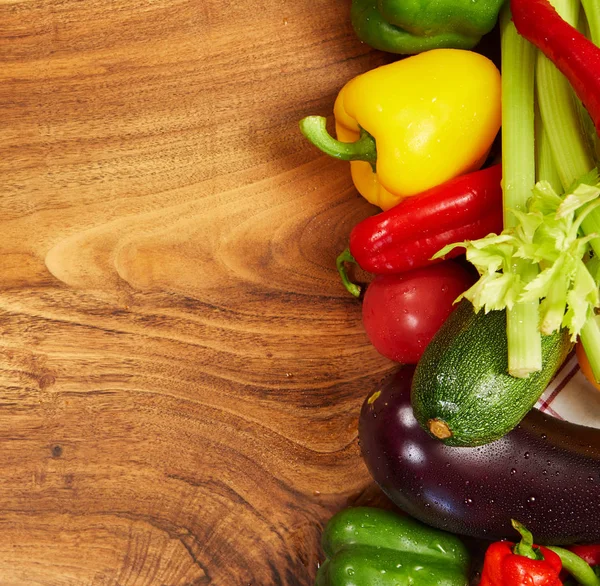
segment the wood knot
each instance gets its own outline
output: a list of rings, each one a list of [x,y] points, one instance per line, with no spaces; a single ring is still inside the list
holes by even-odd
[[[52,385],[56,382],[56,379],[52,374],[46,373],[39,378],[38,383],[40,389],[44,389]]]

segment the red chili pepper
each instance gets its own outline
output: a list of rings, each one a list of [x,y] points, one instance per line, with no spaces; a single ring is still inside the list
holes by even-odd
[[[600,544],[595,544],[591,545],[578,545],[567,548],[585,561],[592,567],[596,566],[600,567]]]
[[[492,232],[499,233],[503,227],[502,212],[501,164],[482,170],[464,175],[405,200],[389,210],[366,219],[355,226],[350,235],[349,247],[351,255],[363,270],[376,274],[397,273],[424,266],[432,263],[431,257],[446,245],[451,243],[482,238]],[[445,257],[461,255],[462,249],[457,248]]]
[[[600,586],[600,545],[581,545],[571,546],[567,549],[549,546],[561,559],[566,580],[565,585],[570,584],[578,584],[584,586]],[[567,576],[571,574],[575,581]]]
[[[479,586],[561,586],[562,582],[559,577],[562,566],[560,557],[552,551],[546,548],[533,545],[533,539],[531,533],[520,523],[513,521],[513,525],[522,535],[521,541],[517,544],[505,541],[494,543],[487,548],[482,575]]]
[[[519,33],[544,53],[566,77],[591,116],[597,131],[600,136],[600,49],[561,17],[547,0],[511,0],[510,5],[514,24]]]

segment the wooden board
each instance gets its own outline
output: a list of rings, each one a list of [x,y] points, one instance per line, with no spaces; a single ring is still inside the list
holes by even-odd
[[[0,585],[7,586],[311,585],[320,555],[319,532],[334,510],[376,495],[358,452],[356,422],[361,401],[391,365],[369,346],[360,323],[360,306],[341,287],[333,264],[355,222],[375,211],[352,188],[347,165],[319,155],[300,135],[296,123],[304,114],[331,114],[335,94],[349,78],[388,59],[358,42],[349,26],[349,2],[342,0],[114,0],[0,0],[0,534]]]

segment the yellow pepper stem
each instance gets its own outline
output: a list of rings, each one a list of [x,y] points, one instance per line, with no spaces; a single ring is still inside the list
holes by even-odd
[[[326,126],[326,118],[321,116],[309,116],[302,119],[299,124],[302,133],[311,143],[325,153],[335,158],[347,161],[353,161],[357,160],[369,162],[373,166],[375,166],[377,155],[375,140],[368,132],[361,128],[359,139],[355,142],[345,143],[333,138],[327,131]]]

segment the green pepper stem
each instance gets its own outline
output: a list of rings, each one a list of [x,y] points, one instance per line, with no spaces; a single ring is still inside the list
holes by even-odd
[[[354,297],[359,298],[361,293],[361,287],[351,281],[348,276],[345,265],[345,263],[352,263],[356,264],[356,261],[347,247],[336,259],[336,264],[339,274],[344,285],[348,292],[352,294]]]
[[[360,138],[356,141],[349,143],[342,142],[333,138],[327,131],[326,126],[326,118],[321,116],[309,116],[302,119],[299,124],[302,133],[311,143],[325,153],[335,158],[348,161],[359,160],[368,162],[374,166],[377,159],[377,154],[375,140],[368,132],[361,128],[360,133]]]
[[[580,585],[585,586],[600,586],[600,577],[596,576],[593,570],[587,562],[571,551],[559,547],[549,546],[547,548],[557,554],[560,558],[564,569],[571,574]]]
[[[517,555],[523,556],[535,560],[540,559],[540,554],[535,551],[533,547],[533,537],[531,532],[522,524],[516,520],[512,519],[511,522],[514,529],[518,531],[521,536],[521,540],[515,545],[513,552]]]

